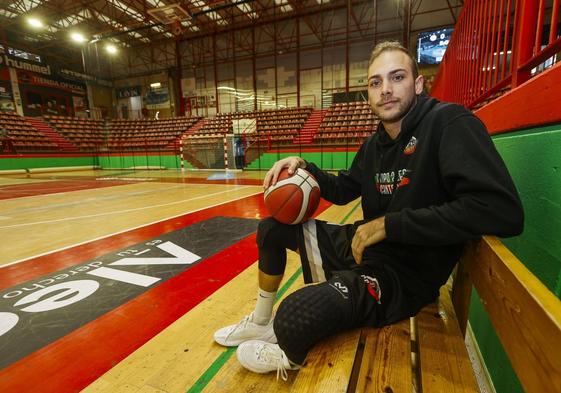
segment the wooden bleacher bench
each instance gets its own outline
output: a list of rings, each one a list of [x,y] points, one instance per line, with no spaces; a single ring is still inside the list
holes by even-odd
[[[517,375],[526,393],[561,392],[561,302],[495,237],[485,237],[468,245],[457,268],[453,285],[443,286],[438,301],[425,307],[416,317],[379,329],[366,328],[353,330],[331,338],[317,345],[309,354],[305,365],[298,373],[290,391],[297,392],[381,392],[385,393],[418,392],[439,393],[480,392],[464,341],[472,286],[476,289]]]

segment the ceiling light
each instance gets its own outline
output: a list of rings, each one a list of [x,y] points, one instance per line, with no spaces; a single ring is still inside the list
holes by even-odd
[[[28,24],[34,28],[43,28],[44,26],[44,25],[41,20],[38,19],[34,17],[29,17],[27,20]]]
[[[152,88],[159,88],[161,87],[161,83],[159,82],[155,82],[157,83],[151,83],[150,86]]]
[[[70,36],[75,42],[82,43],[86,41],[86,39],[83,34],[82,34],[78,32],[72,32]]]
[[[105,47],[106,51],[111,54],[113,54],[117,53],[117,47],[115,45],[111,44],[107,44]]]

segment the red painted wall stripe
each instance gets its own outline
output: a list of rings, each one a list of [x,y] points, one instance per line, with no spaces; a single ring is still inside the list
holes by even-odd
[[[558,107],[561,100],[561,63],[557,63],[553,67],[474,112],[485,124],[491,135],[509,131],[561,122],[561,112]]]

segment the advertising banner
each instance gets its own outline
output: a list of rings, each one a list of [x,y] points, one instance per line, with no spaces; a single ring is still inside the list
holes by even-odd
[[[168,88],[161,88],[157,89],[150,90],[145,97],[146,109],[161,109],[170,107],[170,101],[169,92]]]
[[[0,111],[15,111],[15,107],[11,90],[10,81],[0,80]]]
[[[128,87],[119,88],[116,90],[117,94],[117,98],[120,99],[126,99],[132,97],[141,96],[142,89],[141,86],[130,86]]]

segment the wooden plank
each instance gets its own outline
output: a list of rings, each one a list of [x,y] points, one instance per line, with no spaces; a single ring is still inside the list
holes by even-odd
[[[243,368],[234,354],[225,366],[220,371],[209,385],[202,391],[205,393],[265,393],[288,393],[295,378],[298,373],[291,371],[288,372],[288,379],[286,382],[279,377],[277,381],[276,373],[262,374],[254,373]]]
[[[462,337],[447,288],[443,287],[440,292],[440,297],[438,301],[423,308],[416,318],[419,344],[422,391],[430,393],[435,392],[473,393],[479,391],[464,341]]]
[[[467,326],[472,287],[472,282],[463,260],[465,258],[463,255],[458,264],[454,278],[452,296],[452,300],[462,336],[465,337]]]
[[[350,378],[355,358],[355,354],[359,345],[361,332],[360,329],[356,329],[335,336],[321,342],[312,349],[308,355],[305,366],[300,370],[292,388],[291,392],[315,392],[346,393]]]
[[[406,319],[396,324],[379,329],[363,328],[365,340],[362,360],[356,388],[356,392],[411,392],[412,388],[411,346],[410,327],[410,320]]]
[[[478,293],[487,311],[495,329],[526,392],[561,392],[561,301],[557,298],[495,237],[485,237],[478,245],[470,248],[466,264]]]

